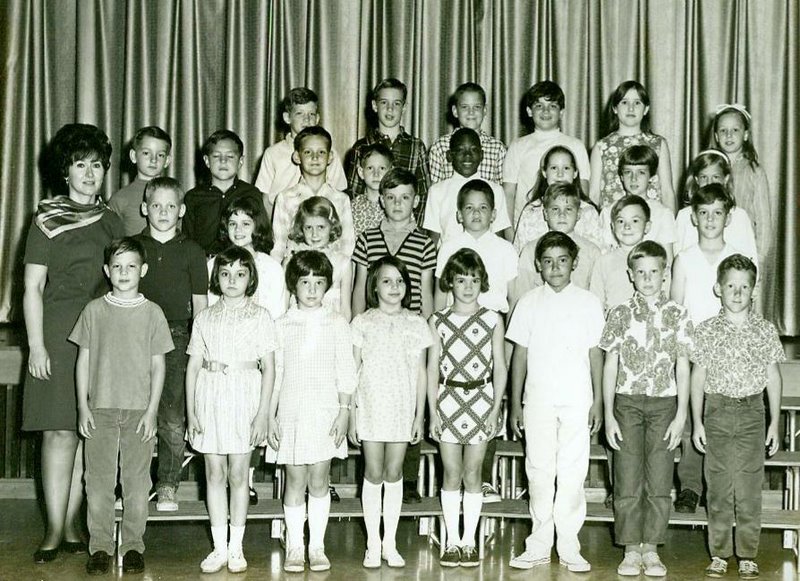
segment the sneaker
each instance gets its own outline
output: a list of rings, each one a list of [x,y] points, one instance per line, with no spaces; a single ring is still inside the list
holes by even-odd
[[[518,569],[530,569],[537,566],[549,564],[551,561],[550,555],[542,556],[536,556],[526,551],[512,558],[509,563],[510,567]]]
[[[651,552],[647,552],[642,555],[642,561],[644,569],[644,573],[646,576],[657,577],[661,577],[666,576],[667,572],[666,568],[660,559],[659,555],[656,552],[652,551]]]
[[[741,560],[739,563],[738,572],[740,579],[755,579],[759,577],[759,570],[758,566],[754,561],[750,560]]]
[[[200,564],[201,572],[206,573],[214,573],[219,571],[227,565],[228,561],[228,557],[227,550],[216,550],[216,549],[210,553]]]
[[[157,511],[164,512],[171,512],[178,511],[179,507],[176,497],[176,489],[171,486],[163,486],[158,488],[157,493],[158,501],[157,499],[156,507]]]
[[[501,496],[495,487],[491,483],[485,482],[482,485],[483,504],[497,503],[502,500]]]
[[[326,571],[331,568],[331,564],[324,551],[324,548],[320,547],[316,548],[309,548],[309,566],[310,570],[315,572]]]
[[[366,549],[364,557],[362,564],[364,568],[381,568],[381,554],[380,550],[374,550]]]
[[[416,504],[421,503],[421,497],[417,489],[417,481],[409,481],[403,483],[403,504]]]
[[[713,578],[720,578],[724,576],[727,572],[727,561],[719,557],[712,557],[712,560],[710,564],[705,570],[705,576]]]
[[[606,497],[603,504],[606,509],[613,509],[613,504],[614,500],[613,493],[609,493]]]
[[[461,552],[458,546],[454,545],[448,545],[445,550],[444,554],[440,558],[440,565],[444,567],[455,567],[459,566],[461,559]]]
[[[257,504],[259,500],[257,492],[254,488],[255,487],[250,486],[249,489],[249,504],[251,505],[255,505]]]
[[[559,561],[560,565],[566,567],[571,572],[578,573],[591,571],[591,564],[577,552],[576,554],[563,557],[560,556]]]
[[[677,513],[695,513],[699,500],[698,494],[691,490],[686,489],[681,491],[677,497],[674,506]]]
[[[617,573],[621,576],[638,576],[643,568],[642,554],[633,550],[632,552],[626,552],[623,559],[617,567]]]
[[[291,549],[287,548],[283,568],[285,572],[297,572],[302,573],[305,569],[305,561],[304,546]]]
[[[403,557],[399,553],[396,549],[385,549],[382,551],[381,558],[386,561],[388,566],[392,568],[400,568],[405,567],[406,563]]]
[[[227,568],[230,573],[240,573],[246,571],[248,566],[247,562],[241,550],[233,551],[229,550],[227,554]]]
[[[111,560],[111,556],[107,553],[103,551],[97,551],[89,556],[86,566],[86,570],[89,575],[103,575],[109,572]]]
[[[342,500],[341,499],[338,493],[335,488],[336,487],[330,486],[329,487],[329,493],[331,498],[331,502],[338,503]]]
[[[143,554],[135,550],[128,550],[123,557],[122,566],[122,571],[125,573],[142,573],[145,567]]]
[[[480,563],[479,555],[477,550],[475,546],[470,545],[466,545],[461,547],[461,551],[460,566],[469,568],[474,567],[478,567]]]

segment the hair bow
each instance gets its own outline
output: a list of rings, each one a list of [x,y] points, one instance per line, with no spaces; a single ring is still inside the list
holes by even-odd
[[[719,117],[720,115],[728,110],[734,110],[738,112],[744,116],[749,124],[752,120],[750,114],[743,105],[739,104],[722,104],[717,107],[715,113],[715,117]]]

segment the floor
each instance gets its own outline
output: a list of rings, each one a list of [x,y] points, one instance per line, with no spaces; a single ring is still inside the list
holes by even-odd
[[[201,575],[198,564],[211,548],[207,526],[201,523],[151,523],[146,534],[146,570],[144,575],[125,575],[131,579],[156,580],[202,579],[208,581],[256,579],[333,581],[468,580],[595,580],[618,579],[615,570],[621,551],[612,546],[609,526],[601,523],[588,523],[581,532],[584,556],[594,565],[590,574],[571,574],[556,563],[529,571],[510,570],[507,563],[512,553],[522,551],[529,524],[521,521],[509,522],[498,531],[497,537],[487,548],[487,556],[478,569],[443,569],[438,565],[438,549],[416,533],[416,521],[403,519],[398,530],[398,547],[408,563],[404,569],[365,570],[361,565],[365,543],[361,521],[331,521],[326,535],[327,551],[333,566],[328,573],[284,574],[281,569],[283,553],[278,542],[269,538],[269,523],[255,523],[248,526],[245,539],[245,554],[249,562],[249,570],[243,574],[230,574],[225,571],[211,575]],[[42,521],[37,502],[29,500],[0,500],[0,581],[33,580],[68,581],[89,578],[84,571],[86,555],[60,555],[54,562],[44,565],[34,565],[31,556],[42,534]],[[668,541],[660,552],[669,571],[667,580],[700,580],[707,561],[703,529],[670,528]],[[760,557],[761,580],[798,580],[794,552],[782,548],[781,532],[767,531],[762,534]],[[733,564],[727,578],[737,579],[736,570]]]

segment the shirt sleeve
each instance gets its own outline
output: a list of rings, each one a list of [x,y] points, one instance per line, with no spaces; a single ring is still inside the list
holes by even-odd
[[[358,236],[351,259],[355,264],[366,267],[368,266],[368,257],[366,235],[363,233]]]
[[[774,325],[770,322],[764,321],[767,327],[766,332],[767,337],[764,343],[765,359],[769,364],[774,363],[780,363],[785,361],[786,357],[784,349],[781,343],[779,335]]]
[[[154,303],[150,303],[152,314],[151,318],[150,349],[151,355],[161,355],[174,350],[174,345],[167,321],[163,312],[159,306]]]
[[[349,198],[342,192],[342,200],[340,204],[342,210],[340,213],[340,219],[342,231],[340,246],[343,253],[348,257],[352,256],[355,246],[355,233],[351,205]]]
[[[200,312],[192,324],[192,329],[190,339],[187,348],[186,353],[191,356],[205,356],[206,352],[205,342],[203,336],[206,319],[205,312]]]
[[[434,184],[443,180],[448,177],[445,169],[447,165],[446,152],[448,148],[445,144],[445,135],[435,141],[432,145],[429,152],[429,163],[431,184]]]
[[[334,189],[341,191],[346,191],[348,187],[348,181],[343,168],[342,163],[336,151],[332,151],[332,159],[327,171],[326,180]]]
[[[259,310],[259,319],[257,327],[258,331],[256,349],[259,359],[272,351],[273,353],[277,348],[277,344],[275,326],[269,312],[265,307]]]
[[[193,243],[187,245],[191,294],[196,295],[204,295],[208,293],[209,285],[209,273],[204,252],[198,245]]]
[[[502,181],[508,183],[517,184],[518,182],[520,159],[519,161],[520,151],[519,153],[520,145],[519,140],[516,140],[511,143],[507,151],[503,165],[503,176]]]
[[[607,352],[611,352],[618,351],[622,344],[625,333],[630,326],[631,316],[630,309],[625,305],[618,305],[611,310],[605,323],[600,341],[598,347]]]
[[[272,223],[274,239],[274,245],[270,255],[280,263],[285,255],[290,226],[290,217],[286,207],[286,194],[283,192],[276,197]],[[343,228],[344,231],[344,224],[342,224]]]
[[[505,335],[506,339],[522,347],[527,348],[530,343],[530,330],[533,326],[533,320],[534,314],[530,296],[523,296],[517,304],[510,319]]]
[[[24,259],[24,264],[36,264],[45,266],[49,266],[51,242],[36,224],[33,220],[27,235]]]
[[[257,189],[271,197],[271,190],[273,182],[275,178],[275,171],[274,167],[269,160],[269,148],[266,148],[262,156],[259,169],[254,185]]]
[[[774,229],[774,225],[772,217],[771,201],[768,182],[766,174],[762,167],[758,166],[753,172],[752,180],[753,188],[754,217],[752,215],[755,225],[755,235],[758,252],[760,260],[763,263],[771,248],[774,241],[773,235]]]
[[[437,184],[433,184],[428,193],[428,199],[425,207],[424,216],[422,227],[429,231],[439,233],[443,232],[441,221],[439,202],[436,198],[445,193],[440,191],[443,187]]]
[[[426,240],[423,251],[423,257],[421,267],[421,271],[431,270],[435,270],[437,266],[437,258],[435,246],[430,238],[426,236]]]
[[[429,347],[433,344],[433,337],[430,328],[424,318],[418,315],[414,315],[413,319],[415,327],[414,333],[415,331],[416,340],[415,344],[421,351]]]
[[[91,326],[91,317],[89,305],[87,305],[82,311],[75,325],[68,338],[69,341],[81,347],[87,348],[90,347],[91,341],[91,334],[90,330]]]
[[[541,279],[539,274],[535,268],[535,241],[527,243],[520,253],[518,262],[517,293],[520,296],[526,292],[542,285]]]
[[[364,182],[360,177],[357,170],[360,160],[360,150],[365,141],[360,139],[355,142],[350,151],[346,159],[346,167],[344,168],[349,190],[353,199],[363,193],[365,186]]]
[[[494,193],[495,201],[496,216],[495,220],[492,224],[492,229],[495,233],[511,227],[511,223],[508,213],[505,193],[501,186],[490,182],[490,184]]]
[[[336,345],[335,358],[337,392],[344,394],[353,394],[357,383],[357,378],[352,349],[353,343],[349,326],[343,317],[339,315],[335,315],[334,329]]]
[[[354,317],[350,325],[352,344],[355,347],[362,348],[364,343],[364,330],[363,326],[364,321],[363,315],[361,314]]]

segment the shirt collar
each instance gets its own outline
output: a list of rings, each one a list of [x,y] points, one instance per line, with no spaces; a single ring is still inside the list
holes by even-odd
[[[645,298],[639,291],[635,291],[632,299],[636,308],[648,312],[652,312],[662,307],[668,302],[668,298],[662,290],[652,308]]]
[[[389,144],[393,143],[389,137],[381,133],[377,127],[373,127],[368,130],[368,134],[370,142],[379,142]],[[394,142],[409,140],[411,139],[411,135],[405,131],[404,127],[401,124],[399,133]]]
[[[400,232],[401,233],[408,233],[412,232],[416,229],[417,225],[415,221],[411,220],[405,225],[399,228],[394,227],[389,225],[389,221],[385,218],[380,222],[380,227],[382,232],[391,234]]]

